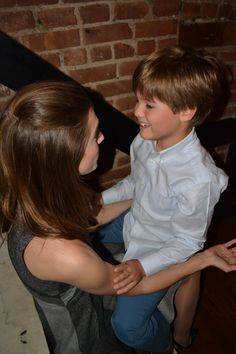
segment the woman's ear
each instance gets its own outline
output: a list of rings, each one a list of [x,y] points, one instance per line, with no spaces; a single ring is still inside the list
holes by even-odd
[[[180,120],[183,122],[190,122],[194,116],[197,110],[196,108],[188,108],[180,112]]]

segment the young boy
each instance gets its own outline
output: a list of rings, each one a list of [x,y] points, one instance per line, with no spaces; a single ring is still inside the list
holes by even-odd
[[[118,294],[122,294],[139,282],[144,275],[149,275],[166,268],[173,264],[182,262],[203,248],[207,232],[215,206],[227,185],[227,177],[223,171],[217,167],[209,154],[201,145],[195,131],[194,126],[202,122],[211,111],[214,101],[219,94],[223,67],[220,62],[208,55],[201,54],[192,49],[175,46],[161,50],[152,54],[141,62],[135,70],[133,78],[133,87],[137,100],[134,111],[141,131],[131,144],[131,174],[113,187],[103,192],[104,205],[124,200],[133,199],[132,206],[126,214],[104,228],[101,232],[104,242],[118,242],[124,240],[126,252],[123,262],[116,268],[117,274],[115,288]],[[163,351],[168,346],[169,336],[169,324],[155,308],[167,290],[148,295],[135,297],[119,296],[112,320],[113,327],[118,338],[132,347],[149,351]]]

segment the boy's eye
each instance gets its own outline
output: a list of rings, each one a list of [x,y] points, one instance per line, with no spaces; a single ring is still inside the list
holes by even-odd
[[[146,102],[146,107],[150,109],[154,108],[154,106],[150,103]]]

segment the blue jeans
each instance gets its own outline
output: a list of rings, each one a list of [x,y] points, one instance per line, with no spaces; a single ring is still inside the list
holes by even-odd
[[[163,351],[167,349],[170,343],[170,325],[157,308],[157,306],[167,291],[167,289],[146,295],[132,296],[117,296],[116,306],[112,316],[112,326],[117,337],[126,344],[134,348],[147,351]],[[123,243],[123,237],[122,232],[125,213],[101,229],[99,232],[102,238],[103,243],[109,242],[118,243]]]

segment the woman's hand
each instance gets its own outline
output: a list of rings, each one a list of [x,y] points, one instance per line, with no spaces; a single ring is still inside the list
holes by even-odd
[[[119,295],[123,294],[130,290],[140,282],[141,280],[145,275],[144,269],[143,268],[139,260],[135,259],[133,260],[129,260],[122,263],[115,267],[114,270],[115,275],[113,280],[114,284],[113,288],[116,292]]]

